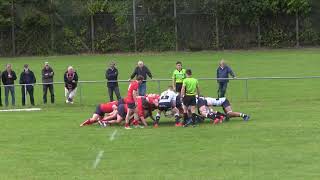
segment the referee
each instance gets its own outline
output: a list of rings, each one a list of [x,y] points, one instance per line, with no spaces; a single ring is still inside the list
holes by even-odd
[[[198,95],[199,97],[200,92],[198,82],[198,80],[192,77],[192,73],[191,69],[187,69],[186,72],[186,79],[183,80],[183,84],[181,92],[181,96],[183,100],[184,121],[184,127],[187,127],[189,123],[187,122],[188,118],[188,109],[191,108],[192,118],[192,123],[194,127],[196,119],[197,118],[196,111],[196,95]]]
[[[172,77],[172,85],[175,91],[179,93],[180,93],[182,88],[183,82],[183,81],[186,77],[186,70],[182,68],[182,64],[179,60],[176,64],[176,70],[174,70]]]

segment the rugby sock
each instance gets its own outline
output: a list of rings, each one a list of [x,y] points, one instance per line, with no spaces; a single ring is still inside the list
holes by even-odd
[[[184,115],[184,124],[187,124],[188,118],[188,114],[186,113],[182,114]]]
[[[240,117],[245,117],[245,114],[244,113],[240,113]]]
[[[194,126],[196,121],[197,115],[198,114],[193,113],[192,114],[192,123]]]
[[[177,114],[175,114],[175,121],[176,123],[180,123],[180,116]]]

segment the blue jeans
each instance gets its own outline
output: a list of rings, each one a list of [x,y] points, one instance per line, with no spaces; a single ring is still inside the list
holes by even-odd
[[[14,85],[10,86],[6,86],[5,89],[5,105],[8,106],[9,104],[9,99],[8,101],[9,96],[9,92],[11,93],[12,101],[12,106],[15,106],[15,89]]]
[[[146,92],[146,82],[144,82],[140,84],[139,87],[139,96],[145,96]]]

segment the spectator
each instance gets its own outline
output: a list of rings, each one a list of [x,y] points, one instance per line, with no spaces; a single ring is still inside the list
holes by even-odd
[[[6,66],[6,70],[2,73],[2,81],[4,86],[5,84],[5,105],[8,106],[9,104],[9,99],[8,101],[9,96],[9,92],[11,93],[12,101],[12,106],[15,106],[15,92],[14,81],[17,79],[16,74],[12,69],[12,65],[11,64],[7,64]]]
[[[26,102],[26,97],[27,93],[29,94],[30,98],[31,105],[34,106],[34,84],[36,83],[36,79],[33,72],[29,69],[29,65],[27,64],[24,65],[24,69],[23,71],[20,75],[20,84],[24,84],[25,85],[21,86],[22,98],[22,105],[25,106]]]
[[[105,73],[106,78],[108,81],[107,85],[108,89],[108,93],[110,98],[111,103],[114,99],[113,98],[113,93],[114,91],[116,95],[118,100],[122,99],[121,98],[118,85],[118,82],[108,82],[111,81],[117,81],[118,79],[118,71],[116,67],[115,66],[115,62],[111,62],[110,65],[110,66],[106,71],[106,75]]]
[[[72,66],[69,66],[67,70],[64,75],[65,88],[65,92],[66,102],[67,103],[73,104],[75,102],[73,101],[77,91],[78,76],[76,72],[74,70]]]
[[[172,79],[173,83],[172,84],[174,85],[172,85],[174,89],[177,93],[180,93],[182,88],[183,82],[183,81],[186,77],[186,70],[182,68],[182,64],[179,60],[176,64],[176,68],[173,73]]]
[[[230,67],[228,66],[227,65],[223,59],[222,59],[219,64],[219,66],[217,70],[217,78],[229,78],[229,73],[233,78],[237,78],[236,77],[234,73]],[[229,80],[227,79],[219,79],[217,80],[219,88],[218,91],[218,96],[221,97],[225,97],[225,92],[226,94],[227,87]]]
[[[55,100],[54,97],[54,87],[53,82],[54,72],[52,68],[47,61],[46,63],[45,61],[45,65],[43,69],[42,70],[42,74],[43,92],[43,103],[46,104],[47,102],[47,95],[48,89],[49,89],[51,97],[51,103],[53,104]]]
[[[144,81],[139,86],[139,96],[145,96],[146,92],[146,84],[147,74],[152,80],[152,75],[149,69],[145,66],[143,61],[139,61],[136,68],[135,69],[131,76],[131,80],[140,75],[143,77],[144,77]]]
[[[2,90],[1,85],[1,80],[0,82],[0,108],[2,105],[2,99],[1,88]],[[0,80],[2,76],[1,70],[0,71]]]

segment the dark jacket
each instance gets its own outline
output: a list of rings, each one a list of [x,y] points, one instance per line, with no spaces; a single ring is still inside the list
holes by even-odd
[[[235,75],[231,68],[228,66],[224,66],[226,67],[222,68],[219,66],[217,70],[217,78],[229,78],[229,74],[233,77],[235,77]],[[229,80],[218,80],[218,82],[229,82]]]
[[[115,67],[114,69],[109,68],[106,70],[106,74],[105,75],[107,80],[110,81],[117,81],[118,79],[118,71]],[[118,82],[108,82],[108,87],[116,87],[118,86]]]
[[[45,83],[53,83],[53,79],[54,73],[53,69],[50,67],[48,69],[44,68],[42,70],[42,82]],[[53,73],[52,75],[50,74]]]
[[[25,72],[25,69],[20,75],[20,79],[19,83],[22,84],[34,84],[36,83],[36,79],[34,74],[30,69],[28,73]]]
[[[75,72],[72,74],[68,74],[67,70],[64,75],[64,77],[65,87],[69,90],[73,90],[77,87],[78,77],[77,73]]]
[[[6,69],[2,74],[2,79],[3,85],[13,85],[15,80],[17,79],[16,73],[13,71],[11,71],[11,76],[13,77],[9,78],[8,76],[8,72]]]
[[[149,69],[145,66],[141,67],[143,68],[136,67],[134,71],[131,76],[131,80],[132,79],[135,77],[140,75],[144,77],[144,80],[148,79],[147,78],[147,74],[152,80],[152,75]]]

